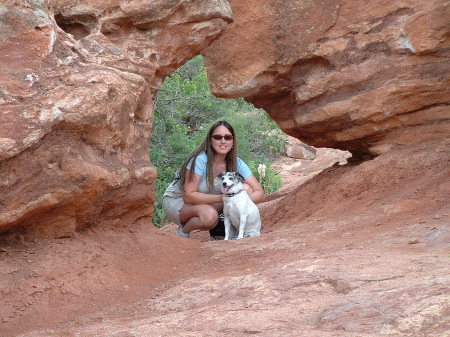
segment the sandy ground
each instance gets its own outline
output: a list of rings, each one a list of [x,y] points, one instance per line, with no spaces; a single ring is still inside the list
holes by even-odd
[[[27,241],[19,234],[2,237],[0,244],[0,288],[2,298],[0,312],[0,336],[112,336],[116,337],[147,336],[353,336],[449,336],[450,298],[449,257],[450,229],[450,140],[397,150],[363,163],[342,165],[346,156],[329,149],[318,149],[318,157],[313,161],[283,159],[277,164],[285,186],[259,205],[263,219],[263,231],[260,237],[234,241],[209,241],[206,233],[193,233],[191,240],[174,236],[174,225],[159,229],[144,223],[120,227],[91,228],[70,238]]]

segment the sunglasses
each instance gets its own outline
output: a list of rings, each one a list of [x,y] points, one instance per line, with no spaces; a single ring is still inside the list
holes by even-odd
[[[223,139],[225,139],[227,141],[233,140],[234,136],[230,134],[224,135],[223,136],[218,134],[213,134],[215,135],[210,136],[214,139],[219,141]]]

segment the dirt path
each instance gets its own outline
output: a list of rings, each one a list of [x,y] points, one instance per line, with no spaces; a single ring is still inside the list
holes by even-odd
[[[2,252],[3,276],[16,277],[18,285],[7,292],[2,310],[18,308],[23,301],[25,309],[2,323],[3,336],[109,336],[120,337],[143,336],[326,336],[449,336],[447,329],[450,315],[448,252],[450,213],[450,142],[427,144],[390,153],[359,165],[333,166],[318,174],[311,166],[309,172],[298,173],[300,181],[287,183],[284,189],[274,194],[261,206],[264,228],[261,237],[230,242],[208,241],[204,234],[196,234],[189,240],[176,237],[168,228],[163,230],[151,229],[142,224],[130,229],[96,229],[96,233],[78,233],[77,237],[60,243],[50,241],[45,249],[43,243],[17,243],[15,247],[28,246],[36,252],[27,256],[32,262],[26,262],[24,252]],[[20,293],[28,293],[34,288],[35,301],[27,306]],[[25,277],[24,266],[36,273],[33,277]],[[314,175],[304,183],[304,176]],[[290,174],[298,167],[290,167]]]

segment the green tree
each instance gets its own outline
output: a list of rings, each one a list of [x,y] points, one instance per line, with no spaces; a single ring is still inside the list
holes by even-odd
[[[239,152],[239,156],[248,163],[256,177],[260,178],[257,170],[258,164],[265,164],[268,168],[266,176],[266,193],[270,193],[281,187],[281,181],[276,172],[270,166],[270,162],[276,159],[284,149],[284,135],[263,110],[258,110],[242,99],[223,99],[213,96],[209,91],[207,76],[202,57],[198,56],[185,64],[170,76],[166,78],[157,95],[155,106],[155,117],[150,149],[150,156],[158,171],[158,177],[156,183],[156,194],[154,223],[159,226],[165,224],[166,220],[162,205],[162,196],[167,186],[173,179],[175,171],[180,167],[188,155],[203,139],[211,124],[218,120],[227,120],[232,124],[236,132]]]

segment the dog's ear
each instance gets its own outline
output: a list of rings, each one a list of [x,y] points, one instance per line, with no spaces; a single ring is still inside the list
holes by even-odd
[[[235,176],[240,182],[244,182],[245,179],[244,178],[239,172],[235,172]]]
[[[223,179],[225,173],[220,173],[217,177],[221,179]]]

